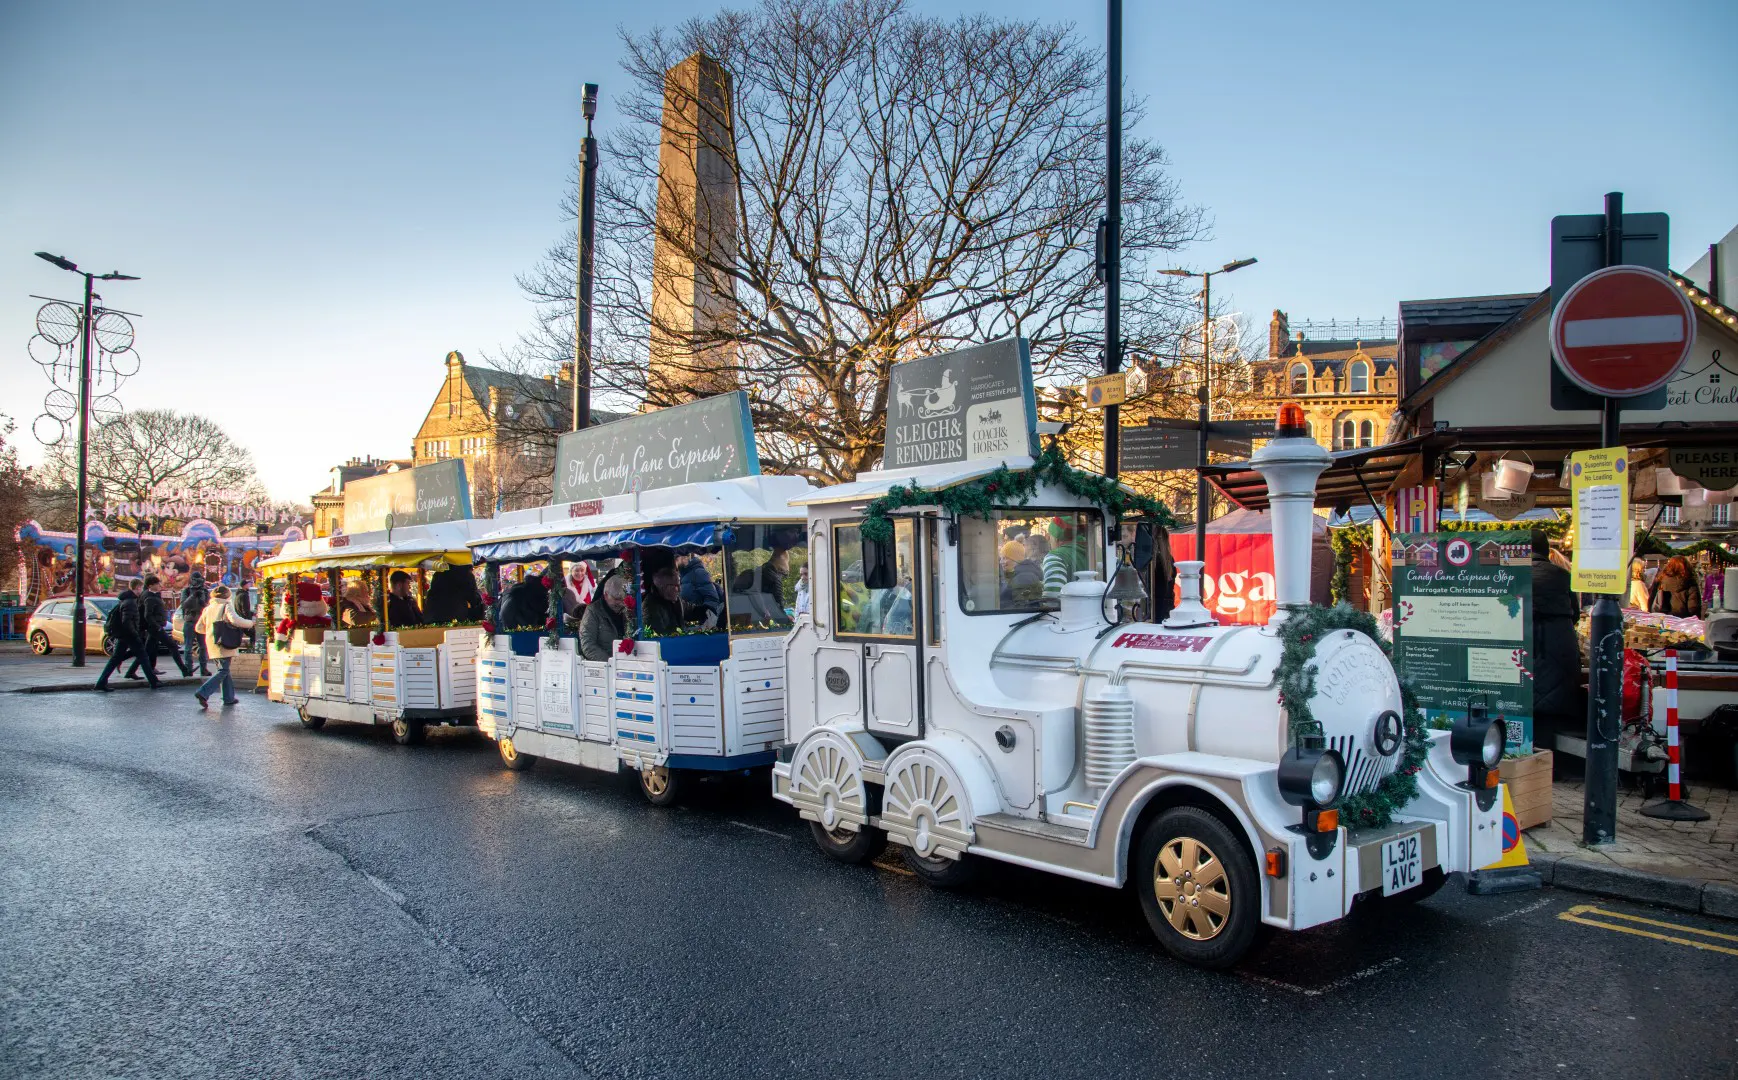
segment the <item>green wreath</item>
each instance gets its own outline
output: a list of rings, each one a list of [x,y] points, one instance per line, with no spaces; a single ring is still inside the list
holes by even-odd
[[[1392,664],[1392,649],[1379,633],[1375,616],[1340,603],[1332,607],[1312,606],[1292,609],[1278,630],[1283,649],[1278,671],[1281,705],[1287,709],[1291,744],[1295,745],[1300,735],[1323,733],[1323,726],[1310,713],[1309,704],[1316,692],[1316,671],[1312,664],[1319,641],[1337,630],[1353,630],[1364,634],[1379,646]],[[1400,763],[1370,792],[1343,798],[1337,804],[1343,824],[1350,828],[1382,828],[1418,796],[1417,774],[1428,756],[1429,742],[1425,720],[1410,682],[1396,668],[1403,704],[1403,747]]]
[[[861,536],[884,544],[894,536],[890,511],[909,506],[937,506],[956,517],[988,517],[996,507],[1027,504],[1043,483],[1054,484],[1108,511],[1114,517],[1149,516],[1168,530],[1177,522],[1169,510],[1159,501],[1124,488],[1118,481],[1071,467],[1060,449],[1052,445],[1039,454],[1030,468],[1015,471],[1003,466],[975,480],[941,489],[928,489],[915,482],[896,486],[867,505],[861,527]]]

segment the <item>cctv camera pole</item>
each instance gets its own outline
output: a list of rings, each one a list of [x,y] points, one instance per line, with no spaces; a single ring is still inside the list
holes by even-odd
[[[598,147],[592,132],[592,122],[596,113],[598,84],[586,83],[583,88],[582,107],[587,129],[582,144],[578,224],[576,326],[572,430],[588,427],[591,408],[593,284],[596,173],[599,161]]]
[[[1107,212],[1103,224],[1103,272],[1106,295],[1104,374],[1116,374],[1121,368],[1120,296],[1120,215],[1122,156],[1121,134],[1122,114],[1120,97],[1122,78],[1122,0],[1108,0],[1107,62]],[[1120,408],[1113,404],[1104,410],[1104,476],[1115,479],[1119,474],[1119,436]]]
[[[80,376],[78,406],[78,465],[77,470],[75,564],[75,598],[72,632],[72,666],[85,667],[87,646],[85,603],[86,543],[86,519],[88,511],[88,430],[91,378],[90,350],[92,333],[93,275],[82,272],[85,285],[80,342]]]

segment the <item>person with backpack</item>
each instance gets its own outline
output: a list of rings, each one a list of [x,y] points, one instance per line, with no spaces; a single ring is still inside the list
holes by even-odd
[[[150,668],[154,674],[157,655],[167,653],[185,677],[191,674],[190,666],[183,659],[167,629],[169,616],[159,588],[160,582],[156,576],[148,575],[144,580],[144,592],[139,598],[140,637],[143,648],[126,674],[128,678],[137,678],[140,667]]]
[[[183,636],[182,648],[184,665],[191,674],[195,651],[199,657],[199,674],[208,678],[211,674],[204,636],[194,630],[199,617],[211,599],[211,594],[201,571],[192,571],[188,585],[183,589],[178,610],[181,619]]]
[[[141,632],[140,605],[137,595],[129,588],[123,588],[107,615],[104,624],[105,639],[110,643],[108,659],[96,682],[96,688],[105,692],[111,692],[108,680],[126,659],[142,657],[144,648]],[[148,663],[144,668],[145,676],[151,688],[155,689],[160,685],[155,671]]]
[[[208,709],[208,699],[213,690],[222,689],[222,705],[235,705],[238,701],[230,672],[231,661],[242,645],[243,631],[252,628],[254,620],[243,617],[236,611],[230,589],[219,584],[212,592],[211,599],[195,624],[195,630],[205,636],[209,655],[216,661],[217,669],[194,693],[202,710]]]

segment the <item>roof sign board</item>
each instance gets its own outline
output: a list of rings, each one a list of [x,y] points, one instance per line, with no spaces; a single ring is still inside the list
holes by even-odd
[[[1009,337],[984,345],[898,363],[891,368],[884,470],[1036,454],[1035,403],[1028,343],[1024,338]]]
[[[554,483],[554,504],[561,504],[693,483],[732,479],[759,474],[759,465],[750,421],[746,391],[735,391],[566,433],[558,439]]]
[[[1127,395],[1127,376],[1123,373],[1119,372],[1087,379],[1084,389],[1085,405],[1090,408],[1101,408],[1125,403]]]
[[[344,529],[352,535],[391,528],[470,519],[471,503],[463,458],[452,458],[417,467],[353,481],[344,486]]]
[[[1587,392],[1615,398],[1633,397],[1664,387],[1687,357],[1695,336],[1695,316],[1687,296],[1666,275],[1644,267],[1621,265],[1595,271],[1572,285],[1554,311],[1551,326],[1551,347],[1561,372]]]

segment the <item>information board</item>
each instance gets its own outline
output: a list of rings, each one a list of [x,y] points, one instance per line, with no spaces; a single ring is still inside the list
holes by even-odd
[[[1391,550],[1395,661],[1413,684],[1427,720],[1456,720],[1477,703],[1508,722],[1508,751],[1520,754],[1532,752],[1533,724],[1531,533],[1525,531],[1406,533],[1396,535]]]
[[[562,434],[558,441],[554,482],[554,505],[687,484],[739,478],[760,473],[745,391],[735,391]]]
[[[984,345],[899,363],[891,367],[883,469],[901,469],[935,464],[1036,454],[1035,403],[1028,344],[1024,338],[1010,337]]]
[[[1570,458],[1574,536],[1571,586],[1574,591],[1622,595],[1628,591],[1628,565],[1632,541],[1629,511],[1629,474],[1627,448],[1617,447],[1571,453]]]
[[[344,530],[351,535],[379,531],[392,527],[423,525],[471,518],[471,505],[464,459],[452,458],[407,470],[383,474],[350,482],[344,488]]]

